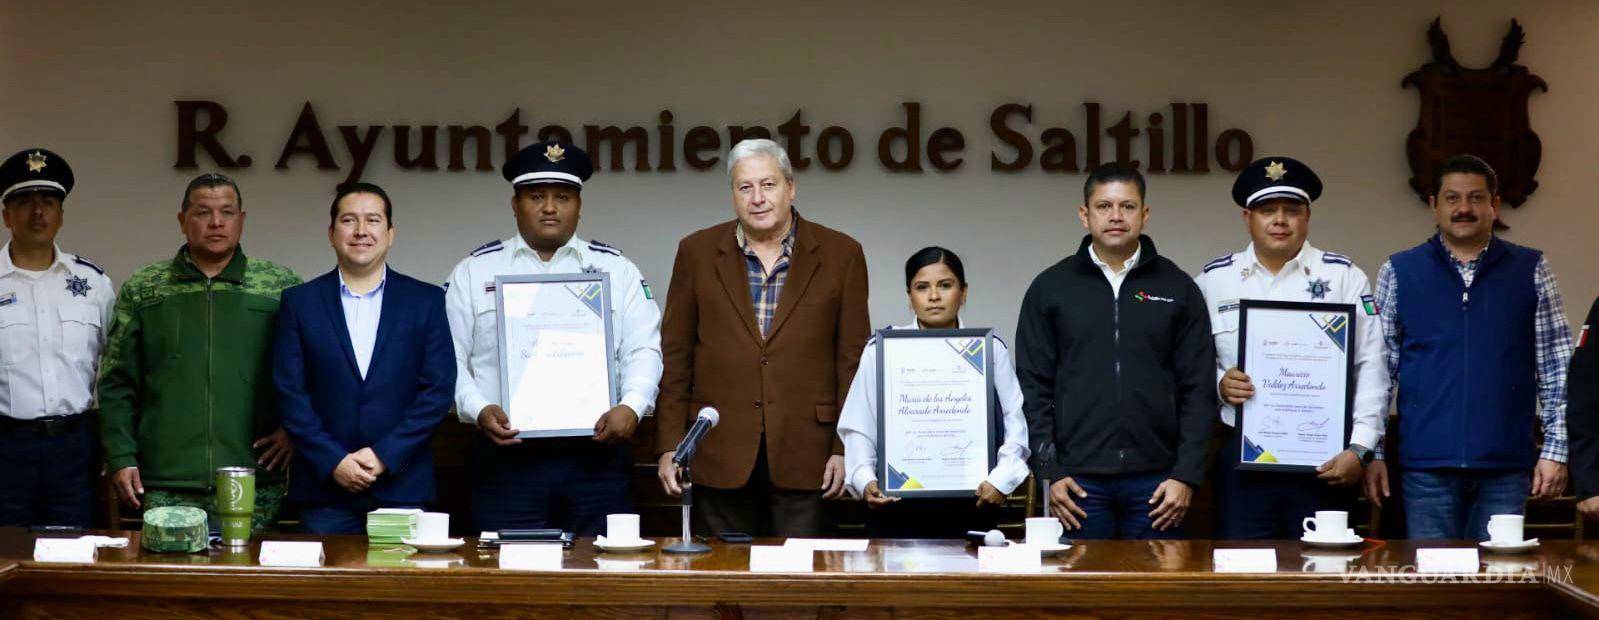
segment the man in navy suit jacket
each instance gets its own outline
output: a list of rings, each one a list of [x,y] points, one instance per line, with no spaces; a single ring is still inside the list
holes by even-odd
[[[340,187],[330,210],[329,238],[339,261],[336,270],[283,292],[276,330],[273,379],[280,398],[281,418],[296,447],[288,497],[301,505],[301,521],[306,531],[319,534],[364,533],[364,514],[376,508],[419,507],[433,500],[435,489],[430,439],[452,405],[456,371],[442,289],[387,269],[386,256],[393,239],[392,202],[376,184],[356,183]]]

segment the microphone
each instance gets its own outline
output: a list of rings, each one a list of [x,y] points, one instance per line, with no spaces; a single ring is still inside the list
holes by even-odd
[[[719,421],[719,412],[711,407],[703,407],[698,413],[696,421],[676,448],[673,463],[681,468],[691,460],[697,448],[698,444],[709,430],[715,427]]]
[[[965,536],[966,540],[973,545],[994,547],[1005,546],[1006,541],[1002,533],[996,529],[991,529],[986,532],[980,531],[966,531]]]

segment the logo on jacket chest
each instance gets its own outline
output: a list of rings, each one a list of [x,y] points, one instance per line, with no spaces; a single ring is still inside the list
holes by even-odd
[[[1143,290],[1140,290],[1131,297],[1136,301],[1141,303],[1150,302],[1175,303],[1175,299],[1151,294]]]

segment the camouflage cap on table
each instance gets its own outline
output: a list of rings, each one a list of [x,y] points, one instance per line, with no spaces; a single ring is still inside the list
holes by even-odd
[[[153,552],[184,552],[191,553],[205,550],[208,546],[208,532],[206,512],[199,508],[184,506],[168,506],[148,509],[144,512],[141,546]]]

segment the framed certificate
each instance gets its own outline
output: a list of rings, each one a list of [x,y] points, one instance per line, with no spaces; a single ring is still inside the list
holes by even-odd
[[[997,457],[995,412],[997,408],[993,372],[993,337],[991,329],[952,329],[948,330],[881,330],[877,332],[878,478],[886,495],[906,497],[969,497],[987,477]]]
[[[495,278],[499,322],[498,345],[501,376],[501,399],[512,427],[520,430],[519,437],[550,437],[591,436],[597,420],[615,405],[609,275],[605,273],[570,274],[499,276]]]
[[[1347,447],[1351,425],[1353,396],[1352,370],[1355,351],[1355,306],[1346,304],[1241,300],[1237,367],[1249,375],[1256,394],[1238,409],[1239,443],[1235,446],[1239,469],[1302,472],[1311,472]]]

